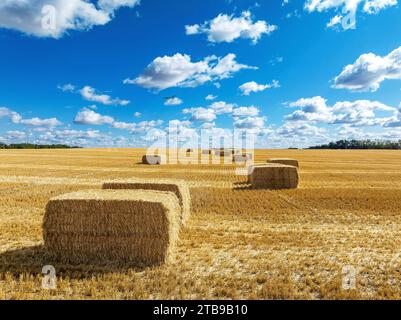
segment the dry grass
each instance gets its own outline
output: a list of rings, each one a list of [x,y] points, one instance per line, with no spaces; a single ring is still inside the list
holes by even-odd
[[[64,263],[81,264],[95,263],[105,265],[112,263],[128,264],[137,266],[156,265],[167,263],[174,259],[174,253],[180,225],[180,213],[181,209],[177,198],[173,193],[156,191],[142,190],[129,191],[125,190],[85,190],[78,192],[66,194],[51,199],[47,205],[43,226],[44,241],[46,249],[56,260]]]
[[[301,183],[299,189],[287,190],[249,190],[244,177],[236,177],[233,166],[171,165],[150,167],[138,164],[146,150],[83,149],[77,150],[0,150],[0,299],[178,299],[214,298],[273,299],[291,298],[298,299],[401,299],[401,153],[397,151],[373,151],[275,150],[257,151],[255,157],[256,163],[266,163],[267,158],[295,158],[301,162]],[[128,268],[112,265],[105,267],[63,264],[53,261],[44,250],[42,236],[42,222],[48,200],[61,194],[87,189],[101,188],[104,180],[132,178],[149,179],[184,179],[189,183],[192,201],[192,215],[187,228],[182,230],[177,246],[176,262],[156,268]],[[54,264],[57,272],[57,289],[49,291],[41,288],[41,268],[48,264]],[[342,268],[348,265],[354,266],[358,272],[356,290],[342,290]]]
[[[294,159],[284,158],[272,158],[267,161],[267,163],[276,163],[285,165],[294,166],[298,168],[299,168],[299,164],[298,160]]]

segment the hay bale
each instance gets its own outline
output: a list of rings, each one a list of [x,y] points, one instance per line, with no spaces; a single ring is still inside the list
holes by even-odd
[[[185,151],[188,153],[193,153],[194,151],[194,150],[190,148]]]
[[[143,164],[152,165],[161,165],[162,163],[162,157],[159,155],[144,155],[142,158],[142,162]]]
[[[249,178],[249,183],[251,183],[253,187],[257,188],[278,189],[286,189],[297,188],[299,184],[299,175],[298,168],[291,166],[284,165],[271,163],[272,164],[259,165],[255,165],[250,167]]]
[[[227,150],[216,150],[215,153],[216,156],[225,157],[230,157],[232,155],[231,151]]]
[[[267,163],[274,163],[286,165],[293,166],[297,167],[299,170],[299,164],[298,160],[294,159],[286,158],[272,158],[267,160]]]
[[[78,192],[67,194],[51,199],[47,205],[43,225],[43,232],[45,247],[55,258],[67,263],[80,264],[94,264],[127,263],[143,266],[158,265],[169,262],[174,259],[175,244],[178,238],[180,205],[177,197],[172,193],[156,191],[138,190],[134,192],[125,190],[86,190]]]
[[[202,150],[202,154],[205,155],[209,155],[213,152],[210,150]]]
[[[175,194],[179,201],[181,208],[180,220],[182,225],[186,226],[190,216],[191,212],[191,200],[189,188],[187,184],[183,181],[177,180],[140,180],[136,179],[134,180],[130,180],[109,182],[103,184],[103,189],[126,189],[126,190],[130,189],[134,190],[138,189],[147,190],[154,190],[158,191],[171,192]]]
[[[233,155],[233,162],[237,163],[246,162],[252,159],[252,158],[251,154],[237,154]]]

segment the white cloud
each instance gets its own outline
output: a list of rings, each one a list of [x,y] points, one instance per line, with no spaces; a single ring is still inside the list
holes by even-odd
[[[320,137],[326,137],[326,131],[324,128],[320,128],[306,123],[289,123],[287,122],[281,127],[276,130],[276,133],[285,137],[298,137],[303,136]]]
[[[7,131],[6,135],[6,139],[9,140],[18,140],[25,139],[27,135],[26,134],[26,133],[22,131],[15,130],[13,131]]]
[[[134,115],[134,117],[138,118],[142,116],[143,115],[139,112],[135,112]]]
[[[264,117],[247,117],[245,118],[235,118],[234,121],[234,127],[240,129],[263,129],[265,124],[266,118]]]
[[[329,10],[342,11],[346,17],[339,15],[334,16],[327,25],[328,27],[332,27],[342,23],[343,18],[351,17],[351,24],[346,29],[355,27],[355,19],[356,13],[361,4],[363,4],[362,11],[367,14],[376,14],[385,8],[397,5],[397,0],[306,0],[304,6],[305,10],[309,12],[324,12]]]
[[[242,91],[243,95],[245,95],[247,96],[251,94],[249,93],[256,92],[254,93],[259,92],[269,89],[274,88],[279,88],[280,86],[279,82],[277,80],[273,80],[271,84],[264,84],[266,85],[259,84],[254,81],[248,82],[243,84],[238,88]]]
[[[17,112],[13,111],[8,108],[4,107],[0,107],[0,119],[5,117],[10,119],[12,122],[16,124],[20,122],[22,118]]]
[[[115,10],[122,6],[131,7],[140,2],[135,0],[101,0],[94,4],[85,0],[7,0],[0,2],[0,28],[14,29],[29,35],[40,37],[45,37],[60,38],[70,30],[86,30],[90,29],[94,26],[107,24],[114,16]]]
[[[164,105],[169,106],[174,106],[183,104],[183,100],[177,97],[169,97],[165,99],[165,101]]]
[[[73,93],[74,92],[76,88],[75,85],[68,83],[69,84],[59,85],[57,88],[64,92],[69,92]]]
[[[319,96],[311,98],[302,98],[295,102],[289,104],[290,107],[299,107],[300,109],[283,118],[287,121],[292,121],[316,123],[339,124],[348,124],[354,126],[371,126],[380,125],[380,127],[394,118],[386,116],[379,117],[375,112],[384,112],[394,116],[396,112],[396,108],[384,104],[377,101],[363,100],[357,100],[352,102],[346,101],[338,102],[331,106],[327,106],[327,100]]]
[[[239,38],[250,39],[256,44],[264,34],[268,35],[277,30],[277,26],[268,24],[266,21],[260,20],[253,23],[250,11],[243,11],[240,17],[235,17],[232,15],[220,14],[211,21],[207,21],[201,25],[196,24],[194,25],[186,25],[186,35],[194,35],[204,33],[208,35],[208,41],[213,43],[226,42],[230,43]]]
[[[230,113],[233,111],[234,105],[235,104],[230,104],[223,101],[218,101],[220,102],[215,102],[210,105],[210,109],[212,109],[216,115],[220,115]]]
[[[353,91],[375,91],[379,89],[382,82],[388,79],[401,79],[401,46],[384,57],[369,53],[361,55],[354,63],[349,65],[344,68],[340,75],[335,78],[333,87],[339,89],[347,89]]]
[[[341,15],[335,15],[337,16],[332,17],[330,21],[328,22],[326,26],[329,28],[333,28],[337,26],[342,23],[343,16]]]
[[[115,121],[112,117],[108,116],[104,116],[99,114],[92,110],[86,109],[84,109],[77,113],[77,114],[74,120],[74,123],[81,125],[98,125],[111,124]]]
[[[163,124],[163,120],[153,120],[151,121],[143,121],[138,123],[134,123],[118,122],[116,121],[111,124],[111,127],[117,129],[130,131],[132,133],[145,133],[154,128]]]
[[[33,126],[42,126],[53,127],[61,125],[62,123],[55,118],[45,119],[41,119],[37,117],[30,119],[23,119],[23,117],[18,113],[10,109],[5,107],[1,107],[0,110],[0,118],[6,117],[10,119],[12,123]]]
[[[259,110],[259,109],[253,106],[249,106],[251,107],[239,107],[234,109],[233,112],[233,116],[236,117],[251,117],[258,116],[260,111]]]
[[[128,100],[124,100],[117,98],[113,98],[110,96],[105,94],[101,94],[97,93],[95,89],[89,86],[85,86],[78,92],[81,94],[82,98],[88,101],[101,103],[105,105],[118,105],[125,106],[129,104],[131,102]]]
[[[162,90],[173,87],[196,87],[210,81],[220,80],[232,77],[233,74],[243,69],[257,69],[257,68],[237,63],[235,54],[229,54],[222,58],[218,58],[214,56],[205,57],[202,61],[192,62],[190,56],[178,53],[173,56],[169,56],[159,57],[152,61],[141,75],[134,79],[128,79],[124,80],[124,84],[135,84],[145,88],[151,89]]]
[[[22,119],[19,123],[24,125],[37,126],[55,127],[61,125],[62,123],[55,118],[45,119],[41,119],[37,117],[30,119]]]
[[[192,114],[191,121],[193,121],[210,122],[215,120],[216,118],[216,114],[214,110],[201,107],[197,108],[193,108],[185,109],[183,111],[184,114]]]
[[[206,96],[205,99],[205,100],[210,101],[214,100],[218,97],[217,96],[210,94]]]

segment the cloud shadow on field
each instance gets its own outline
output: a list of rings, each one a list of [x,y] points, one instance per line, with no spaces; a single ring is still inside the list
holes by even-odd
[[[131,270],[134,272],[139,272],[143,271],[148,267],[129,264],[111,263],[103,265],[87,264],[70,264],[55,260],[46,250],[44,246],[35,246],[12,250],[0,253],[0,279],[7,273],[11,274],[17,279],[23,274],[38,276],[42,276],[42,268],[47,265],[51,265],[55,267],[57,276],[62,278],[81,279],[90,278],[94,276],[112,273],[126,272],[127,270]]]

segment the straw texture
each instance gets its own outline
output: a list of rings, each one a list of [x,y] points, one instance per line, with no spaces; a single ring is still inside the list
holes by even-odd
[[[177,197],[179,201],[181,208],[180,218],[182,226],[186,226],[191,214],[191,200],[189,188],[185,181],[179,180],[156,180],[142,179],[144,180],[136,179],[131,179],[129,180],[108,182],[103,184],[103,189],[135,189],[152,190],[170,192],[174,193]]]
[[[250,182],[253,187],[257,188],[278,189],[286,189],[297,188],[299,184],[299,175],[297,167],[279,164],[275,164],[271,164],[250,166],[249,184]]]
[[[135,192],[123,190],[86,190],[79,192],[67,194],[51,199],[47,205],[43,225],[43,234],[46,249],[56,258],[69,263],[96,264],[106,264],[110,262],[128,263],[142,266],[157,265],[169,262],[174,259],[174,253],[179,231],[179,215],[180,209],[179,202],[176,196],[168,192],[137,190]]]

